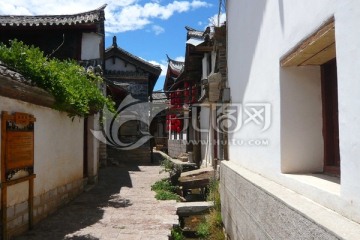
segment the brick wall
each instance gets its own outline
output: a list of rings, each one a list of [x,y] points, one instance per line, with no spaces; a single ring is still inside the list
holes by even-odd
[[[84,184],[83,183],[83,178],[74,182],[55,188],[40,195],[39,196],[35,196],[33,201],[34,205],[33,210],[33,214],[34,224],[38,223],[38,222],[57,210],[60,207],[67,203],[74,198],[83,191]],[[29,215],[28,201],[23,202],[7,208],[7,214],[8,222],[7,220],[8,238],[10,238],[13,236],[18,235],[28,230],[29,219]]]
[[[188,145],[186,140],[168,140],[168,152],[169,156],[173,158],[177,158],[181,153],[186,153],[188,149]]]

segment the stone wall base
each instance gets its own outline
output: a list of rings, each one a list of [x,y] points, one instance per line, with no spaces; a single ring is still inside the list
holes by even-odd
[[[41,220],[45,218],[56,211],[60,207],[64,205],[73,199],[79,194],[83,192],[84,186],[83,178],[68,184],[53,189],[40,195],[34,197],[33,219],[35,224]],[[7,220],[8,237],[9,239],[14,236],[20,235],[29,229],[28,227],[29,221],[29,217],[28,200],[23,202],[7,208],[7,214],[8,222]]]
[[[297,193],[290,190],[259,175],[238,166],[234,163],[222,161],[220,172],[220,188],[222,207],[222,215],[225,228],[227,233],[232,240],[267,239],[287,240],[310,239],[344,239],[338,234],[342,231],[335,232],[335,227],[328,227],[329,221],[342,222],[348,223],[348,226],[343,225],[342,228],[350,230],[344,233],[349,234],[356,224],[345,219],[338,214],[313,202]],[[327,220],[328,214],[332,218]],[[324,219],[320,218],[324,215]],[[310,214],[315,214],[314,217]]]

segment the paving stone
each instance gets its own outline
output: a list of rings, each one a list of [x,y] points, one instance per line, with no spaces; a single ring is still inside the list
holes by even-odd
[[[151,239],[158,240],[167,239],[171,232],[172,226],[178,224],[178,218],[176,214],[176,201],[159,201],[154,198],[155,193],[151,191],[151,186],[154,182],[167,176],[166,173],[159,174],[161,167],[156,165],[142,166],[123,165],[121,166],[113,166],[100,169],[99,176],[99,181],[97,185],[89,191],[81,194],[67,205],[36,225],[34,229],[14,239],[20,240],[51,239],[51,240],[70,239],[86,239],[94,240],[103,239],[140,240]]]

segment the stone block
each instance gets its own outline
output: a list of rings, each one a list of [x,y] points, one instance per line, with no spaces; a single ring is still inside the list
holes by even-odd
[[[26,212],[28,212],[28,202],[26,201],[24,202],[23,202],[19,204],[15,205],[15,214],[16,216],[20,214],[22,214]]]
[[[24,224],[28,223],[29,219],[29,213],[25,213],[24,215],[23,213],[23,222]]]
[[[8,220],[13,219],[15,216],[15,207],[13,206],[9,207],[7,209],[7,216]]]
[[[41,206],[37,208],[37,212],[40,217],[42,215],[44,211],[44,207],[42,206]]]
[[[213,202],[184,202],[182,203],[178,203],[176,204],[177,214],[180,216],[189,216],[202,214],[209,211],[212,206],[213,208]]]
[[[23,220],[23,217],[21,216],[19,216],[14,219],[8,222],[8,228],[11,229],[21,225]]]
[[[57,189],[56,188],[49,191],[49,199],[53,199],[57,197]]]
[[[41,204],[41,196],[35,196],[33,199],[34,208],[35,207],[42,205]]]
[[[72,183],[68,183],[67,185],[66,183],[66,191],[70,191],[73,187]]]
[[[48,201],[49,199],[49,192],[44,192],[46,193],[42,194],[41,199],[42,202],[44,203]]]

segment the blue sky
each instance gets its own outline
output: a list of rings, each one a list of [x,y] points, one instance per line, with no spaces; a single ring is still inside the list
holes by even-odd
[[[0,15],[9,15],[14,14],[18,15],[61,14],[72,14],[96,9],[104,4],[108,4],[105,10],[106,20],[105,24],[106,38],[105,47],[112,45],[112,37],[116,34],[118,46],[133,54],[162,67],[163,71],[155,87],[155,90],[162,89],[167,62],[166,54],[175,59],[182,60],[184,55],[185,48],[186,34],[185,26],[190,26],[196,29],[203,30],[207,26],[213,22],[210,18],[217,16],[219,0],[99,0],[95,1],[91,0],[68,0],[65,5],[63,0],[0,0]]]
[[[164,20],[159,18],[152,19],[151,23],[138,30],[116,33],[118,46],[142,58],[161,65],[163,69],[162,75],[159,79],[154,89],[157,90],[162,89],[164,80],[164,75],[166,70],[164,66],[167,62],[166,54],[175,59],[181,60],[185,52],[186,33],[185,26],[190,26],[197,29],[202,30],[210,23],[209,19],[217,13],[218,9],[217,1],[213,0],[214,1],[202,1],[208,3],[208,6],[190,10],[172,15],[170,18]],[[106,48],[112,44],[112,36],[115,35],[110,33],[106,38]],[[165,5],[174,1],[161,1],[161,3]],[[151,1],[140,1],[144,3]]]

